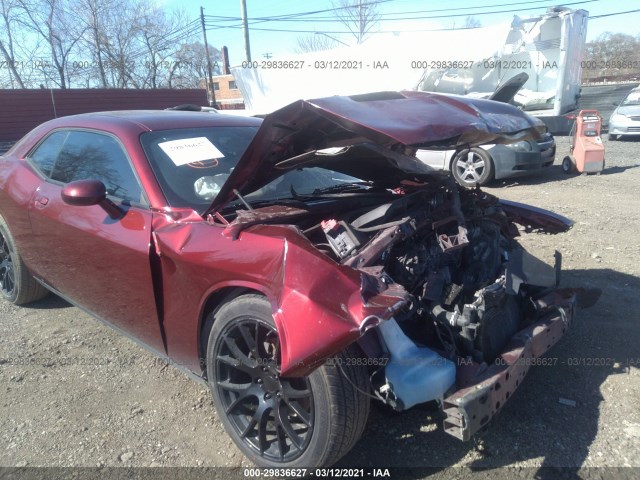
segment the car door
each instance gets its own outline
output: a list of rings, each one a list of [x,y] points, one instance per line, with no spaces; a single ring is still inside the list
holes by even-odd
[[[102,319],[106,320],[159,351],[164,352],[150,263],[151,213],[145,204],[144,193],[124,148],[117,138],[102,132],[82,130],[59,130],[48,137],[27,159],[41,172],[44,178],[31,199],[29,214],[33,235],[32,242],[37,252],[37,266],[34,273],[70,300]],[[83,179],[98,179],[105,184],[108,197],[124,212],[120,218],[112,218],[100,205],[72,206],[62,202],[61,193],[64,184]],[[41,155],[40,149],[46,149],[47,155]]]

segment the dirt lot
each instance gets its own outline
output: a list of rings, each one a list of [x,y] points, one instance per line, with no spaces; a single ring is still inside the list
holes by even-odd
[[[534,253],[550,259],[556,247],[564,253],[564,284],[602,288],[603,296],[595,307],[581,312],[570,334],[548,353],[554,365],[534,367],[501,414],[494,419],[478,445],[458,441],[442,432],[440,413],[420,407],[399,415],[374,407],[363,438],[339,466],[418,466],[412,477],[441,477],[445,467],[492,468],[509,466],[524,475],[545,466],[566,467],[569,476],[597,470],[588,467],[637,467],[631,470],[598,470],[605,477],[639,473],[640,461],[640,229],[640,141],[607,142],[607,168],[600,176],[566,176],[558,166],[568,147],[568,138],[558,138],[557,164],[538,176],[502,182],[487,190],[504,198],[534,204],[572,218],[577,223],[569,233],[558,235],[530,235],[522,240]],[[130,341],[122,337],[57,297],[52,296],[27,308],[18,308],[0,301],[0,466],[241,466],[249,464],[227,438],[211,404],[208,389],[161,362]],[[559,399],[574,401],[576,406],[564,405]]]

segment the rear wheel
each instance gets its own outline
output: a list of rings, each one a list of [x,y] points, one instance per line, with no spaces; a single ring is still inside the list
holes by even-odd
[[[494,171],[493,162],[490,155],[482,148],[473,148],[457,153],[452,160],[451,165],[451,171],[456,181],[461,185],[467,187],[473,187],[476,185],[484,185],[490,181],[493,177]]]
[[[0,293],[3,298],[16,305],[20,305],[32,302],[40,299],[46,296],[49,292],[34,279],[24,264],[14,243],[13,238],[4,219],[0,216]]]
[[[366,367],[355,366],[345,359],[358,355],[356,349],[351,347],[304,378],[286,378],[280,376],[280,349],[278,335],[272,316],[270,305],[265,298],[257,295],[246,295],[232,300],[210,315],[214,316],[207,349],[207,372],[215,406],[227,432],[243,453],[257,465],[265,467],[312,467],[328,466],[334,463],[352,448],[364,430],[369,410],[369,399],[364,393],[368,388],[368,377]]]

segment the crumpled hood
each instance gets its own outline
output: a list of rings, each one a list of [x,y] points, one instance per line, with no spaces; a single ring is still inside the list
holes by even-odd
[[[259,130],[205,215],[218,209],[234,197],[234,189],[245,195],[263,186],[290,169],[304,166],[322,166],[366,180],[378,182],[384,177],[395,183],[399,177],[413,179],[435,172],[412,155],[417,148],[438,149],[466,148],[483,144],[507,143],[527,139],[540,139],[541,124],[513,106],[498,102],[459,96],[409,91],[402,91],[350,96],[336,96],[311,100],[300,100],[266,116]],[[353,146],[358,162],[349,154],[328,156],[315,151],[332,148]],[[371,151],[371,155],[362,155],[363,145]]]

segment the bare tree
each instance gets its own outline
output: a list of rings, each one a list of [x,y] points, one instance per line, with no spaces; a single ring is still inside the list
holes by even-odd
[[[637,68],[633,68],[640,62],[640,36],[634,37],[629,34],[605,32],[594,41],[586,44],[585,52],[582,63],[582,73],[583,81],[610,79],[614,78],[623,79],[637,76]]]
[[[199,32],[197,19],[189,20],[183,12],[166,12],[152,0],[0,0],[0,61],[5,68],[0,69],[0,87],[31,88],[44,85],[52,85],[62,88],[77,86],[112,88],[164,88],[187,87],[198,88],[206,72],[206,58],[202,44],[195,42]],[[220,65],[220,52],[212,48],[211,55],[214,64]]]
[[[338,0],[333,2],[337,19],[343,23],[354,36],[358,43],[362,43],[378,24],[380,19],[377,3],[371,0]]]
[[[174,67],[170,73],[168,80],[168,88],[201,88],[203,84],[206,84],[207,72],[206,54],[204,44],[199,42],[182,44],[174,56]],[[219,50],[210,46],[209,51],[210,59],[213,66],[213,74],[218,76],[221,72],[220,68],[221,62],[221,55]]]
[[[28,20],[27,27],[41,36],[47,45],[53,69],[51,73],[48,61],[42,61],[41,65],[36,67],[41,68],[44,75],[49,78],[61,88],[67,88],[71,85],[68,73],[69,61],[73,50],[84,32],[76,29],[71,12],[65,10],[64,0],[17,0],[26,15]]]
[[[462,28],[466,29],[473,28],[479,28],[482,26],[480,21],[476,18],[472,16],[467,16],[463,24]]]
[[[167,87],[173,74],[180,67],[179,60],[175,57],[182,47],[176,45],[178,39],[186,40],[192,38],[190,23],[183,12],[175,11],[168,15],[157,7],[149,10],[142,20],[142,27],[139,40],[144,51],[144,65],[140,65],[143,82],[143,88],[154,88]],[[206,57],[203,52],[202,63]]]
[[[338,47],[338,43],[337,41],[325,35],[318,33],[315,34],[311,34],[306,36],[298,37],[296,43],[294,50],[297,53],[303,53],[328,50]]]
[[[15,38],[17,26],[17,17],[19,13],[17,2],[10,0],[0,0],[0,20],[3,26],[0,30],[0,51],[8,68],[10,85],[13,87],[14,81],[20,89],[25,87],[22,77],[18,71],[18,60],[16,56]]]
[[[84,69],[84,76],[87,82],[91,83],[92,77],[97,77],[100,86],[106,88],[110,86],[107,77],[103,47],[107,42],[107,38],[105,28],[108,22],[108,18],[115,13],[114,1],[110,0],[77,0],[75,6],[78,13],[78,19],[84,23],[86,30],[81,42],[87,55],[81,55],[78,60],[80,67]]]

